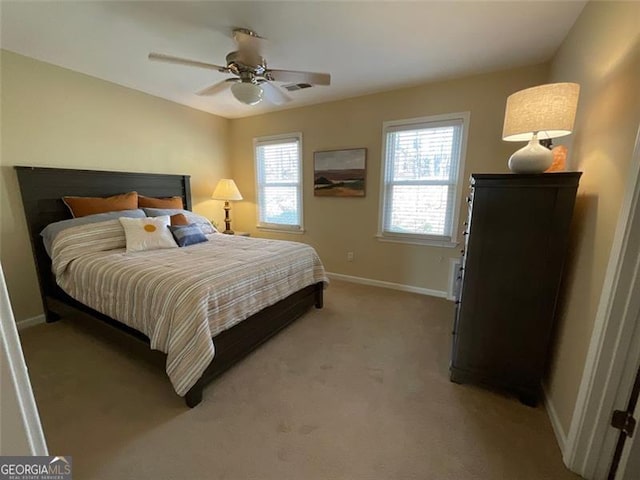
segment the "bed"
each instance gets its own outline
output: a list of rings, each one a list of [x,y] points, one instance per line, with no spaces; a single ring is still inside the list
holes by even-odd
[[[143,195],[153,197],[181,196],[186,209],[191,209],[189,176],[27,167],[16,167],[32,247],[36,264],[41,295],[47,322],[53,322],[68,314],[71,309],[80,310],[121,330],[157,349],[157,340],[152,334],[150,339],[148,330],[137,325],[129,326],[104,313],[111,310],[86,305],[101,305],[87,299],[86,304],[75,299],[58,286],[52,268],[60,274],[60,261],[52,262],[44,247],[40,234],[45,225],[71,217],[60,197],[67,195],[104,197],[134,190]],[[305,313],[310,307],[322,308],[324,282],[314,281],[272,304],[258,305],[259,311],[252,312],[248,318],[228,328],[224,325],[210,329],[213,337],[206,340],[215,345],[215,355],[211,361],[207,358],[197,377],[191,378],[186,388],[176,388],[175,378],[170,377],[176,391],[183,395],[188,406],[192,408],[202,401],[203,388],[212,380],[237,362],[262,343]],[[188,247],[190,252],[203,255],[204,248],[247,248],[259,240],[240,237],[235,238],[219,236],[210,245],[196,248]],[[76,298],[86,298],[67,288]],[[282,278],[288,276],[285,271]]]

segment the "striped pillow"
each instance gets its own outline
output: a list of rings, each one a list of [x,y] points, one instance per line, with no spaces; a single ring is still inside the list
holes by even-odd
[[[208,241],[200,227],[197,224],[193,223],[192,224],[176,226],[169,226],[170,229],[177,243],[180,247],[184,247]]]

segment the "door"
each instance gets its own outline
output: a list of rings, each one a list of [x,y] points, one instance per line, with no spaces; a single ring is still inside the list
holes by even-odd
[[[638,400],[640,396],[640,366],[636,375],[635,381],[627,406],[627,411],[614,412],[614,419],[612,423],[618,423],[617,428],[622,428],[619,436],[611,466],[608,476],[609,480],[635,480],[640,479],[640,442],[638,438],[640,430],[638,419],[640,419],[640,403]]]
[[[622,473],[622,480],[629,480],[640,479],[640,442],[638,439],[638,432],[631,439],[627,439],[621,462],[621,466],[620,470]],[[634,416],[636,420],[640,418],[640,402],[636,407]]]

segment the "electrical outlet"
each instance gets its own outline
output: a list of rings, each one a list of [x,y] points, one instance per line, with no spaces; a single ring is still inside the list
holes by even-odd
[[[350,262],[354,261],[354,252],[347,252],[347,261]]]

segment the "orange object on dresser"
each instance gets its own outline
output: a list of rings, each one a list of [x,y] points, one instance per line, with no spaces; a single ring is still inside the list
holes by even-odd
[[[552,149],[553,157],[553,162],[551,166],[544,173],[565,171],[566,167],[567,147],[563,145],[557,145]]]

